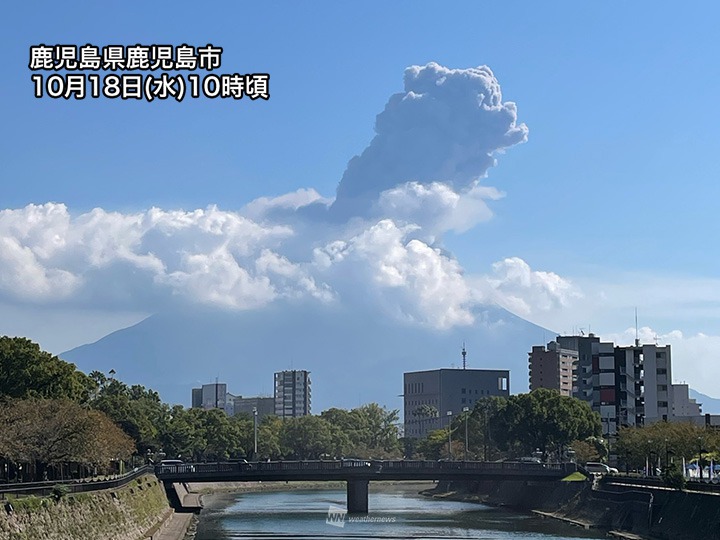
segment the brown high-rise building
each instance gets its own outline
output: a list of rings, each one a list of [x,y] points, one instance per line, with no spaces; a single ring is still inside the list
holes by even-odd
[[[534,346],[529,354],[529,386],[531,391],[537,388],[555,389],[560,391],[561,395],[572,396],[574,383],[574,365],[578,359],[578,352],[574,350],[561,348],[556,341],[550,341],[546,346]]]

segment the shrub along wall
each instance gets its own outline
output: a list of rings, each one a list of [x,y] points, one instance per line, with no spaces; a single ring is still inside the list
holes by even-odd
[[[168,515],[170,510],[162,483],[153,476],[142,476],[121,488],[87,493],[61,495],[57,501],[52,498],[28,497],[9,501],[14,508],[9,514],[3,504],[0,508],[0,540],[91,540],[95,539],[110,540],[137,540],[144,537],[144,533],[161,523]]]

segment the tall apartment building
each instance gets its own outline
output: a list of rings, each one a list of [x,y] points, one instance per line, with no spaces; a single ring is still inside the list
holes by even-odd
[[[274,380],[274,411],[276,415],[282,418],[305,416],[311,414],[311,389],[310,372],[303,370],[289,370],[275,373]]]
[[[556,341],[561,349],[567,350],[577,351],[577,360],[575,364],[574,382],[573,389],[573,396],[586,401],[592,402],[593,390],[594,386],[592,373],[593,369],[593,364],[592,359],[593,353],[592,348],[594,343],[599,343],[599,338],[591,333],[587,336],[557,336]]]
[[[411,372],[404,373],[404,433],[406,437],[423,438],[430,431],[446,427],[451,419],[462,413],[464,406],[472,410],[477,400],[490,396],[509,396],[509,382],[510,372],[506,370],[460,369],[437,369],[435,370]],[[432,415],[422,414],[434,410]]]
[[[229,416],[234,413],[234,396],[227,392],[227,383],[213,383],[204,385],[200,388],[192,388],[192,407],[208,409],[218,408],[224,410]]]
[[[573,396],[575,364],[578,360],[578,352],[574,350],[561,348],[557,342],[551,341],[546,346],[533,346],[529,356],[529,387],[531,391],[537,388],[557,389],[564,396]]]
[[[587,336],[558,336],[556,340],[560,348],[577,351],[578,358],[575,367],[575,382],[573,396],[588,402],[594,411],[599,412],[603,425],[603,432],[608,435],[615,435],[620,427],[644,425],[663,420],[670,421],[700,416],[700,407],[695,401],[689,399],[687,385],[672,385],[672,362],[670,345],[644,344],[636,343],[630,346],[617,346],[610,342],[600,342],[599,338],[591,334]]]

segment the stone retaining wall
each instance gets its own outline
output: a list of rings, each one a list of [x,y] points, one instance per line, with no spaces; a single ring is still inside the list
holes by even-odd
[[[95,492],[65,495],[57,502],[51,498],[26,497],[11,502],[12,510],[9,514],[6,508],[0,507],[0,540],[138,540],[146,537],[145,533],[158,527],[172,512],[169,506],[162,483],[153,476],[147,475],[132,481],[122,488]]]

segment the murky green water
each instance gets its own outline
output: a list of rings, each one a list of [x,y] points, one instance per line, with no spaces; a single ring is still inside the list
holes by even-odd
[[[416,494],[417,488],[396,486],[370,494],[370,514],[362,521],[353,521],[356,517],[333,514],[331,518],[332,524],[328,523],[329,508],[345,506],[345,490],[296,490],[281,492],[269,492],[213,495],[204,497],[205,508],[201,516],[196,536],[197,540],[260,539],[266,540],[291,538],[316,539],[351,538],[356,540],[368,538],[397,539],[401,538],[438,539],[472,538],[505,540],[512,539],[552,539],[601,538],[605,536],[553,521],[514,514],[478,504],[427,499]]]

